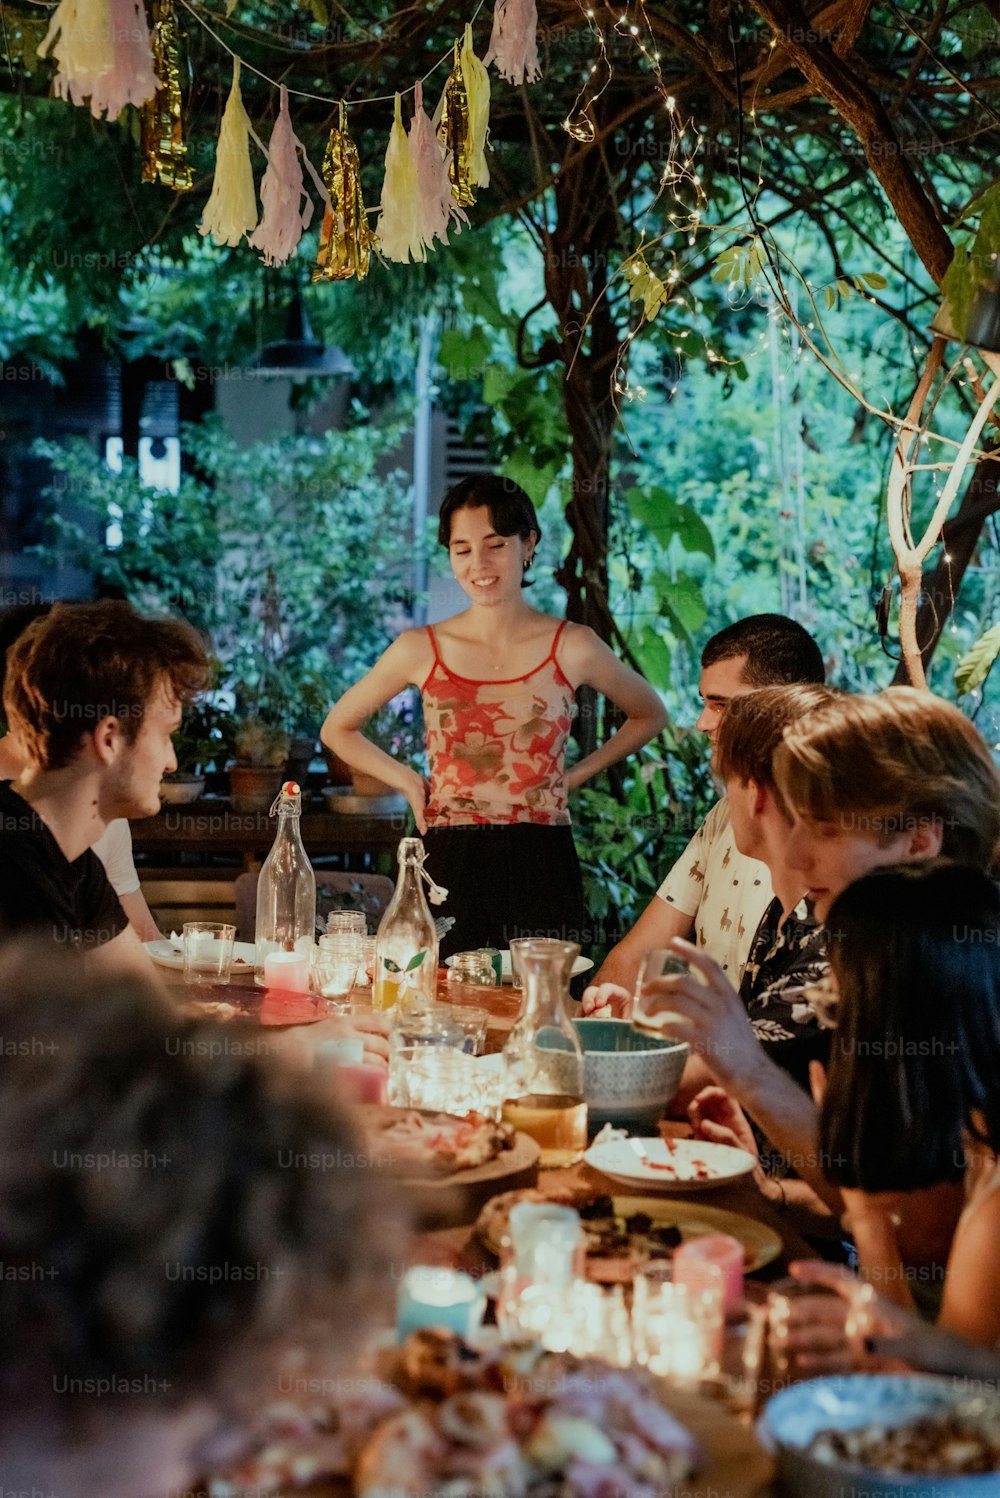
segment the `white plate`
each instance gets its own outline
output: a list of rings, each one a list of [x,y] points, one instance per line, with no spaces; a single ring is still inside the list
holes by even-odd
[[[510,949],[505,949],[500,952],[501,958],[502,983],[513,983],[513,976]],[[572,969],[571,976],[575,977],[592,969],[594,965],[593,960],[579,955],[575,960]],[[445,959],[445,965],[450,967],[454,960],[454,955]]]
[[[759,1162],[748,1152],[737,1148],[690,1139],[632,1138],[592,1145],[584,1155],[585,1162],[615,1181],[671,1192],[704,1190],[730,1183],[751,1173]]]
[[[183,954],[181,940],[163,939],[156,941],[144,943],[145,949],[155,964],[164,967],[179,970],[183,970]],[[232,969],[232,976],[253,972],[255,956],[255,947],[253,943],[236,941],[233,948],[234,965]],[[242,963],[236,963],[237,958],[243,958]]]

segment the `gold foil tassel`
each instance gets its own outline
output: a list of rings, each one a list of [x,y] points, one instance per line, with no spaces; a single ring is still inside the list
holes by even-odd
[[[316,264],[312,272],[312,281],[338,281],[353,278],[363,280],[369,271],[370,253],[374,239],[363,200],[358,153],[347,127],[345,104],[341,102],[339,108],[339,124],[331,130],[320,172],[329,195],[329,201],[325,209]]]
[[[184,131],[180,77],[180,34],[173,0],[152,0],[152,39],[154,70],[161,84],[154,97],[142,107],[141,142],[143,155],[142,182],[159,182],[178,191],[187,191],[193,186],[193,170],[187,159],[187,147]]]
[[[488,71],[473,51],[471,25],[466,24],[463,43],[456,41],[453,68],[441,99],[438,135],[449,156],[449,174],[455,199],[463,208],[475,203],[478,187],[489,185],[489,171],[485,157],[485,147],[488,134],[490,87]]]

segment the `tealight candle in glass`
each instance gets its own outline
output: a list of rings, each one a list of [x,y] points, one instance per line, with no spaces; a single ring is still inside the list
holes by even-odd
[[[450,1331],[470,1342],[479,1331],[485,1308],[485,1296],[480,1283],[468,1274],[445,1267],[417,1266],[406,1271],[400,1284],[397,1303],[397,1334],[402,1341],[410,1332],[424,1328],[436,1328]]]

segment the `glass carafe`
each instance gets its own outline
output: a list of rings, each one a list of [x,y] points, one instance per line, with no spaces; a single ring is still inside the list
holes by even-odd
[[[506,1097],[502,1113],[504,1120],[533,1138],[540,1145],[542,1167],[566,1166],[580,1159],[587,1144],[587,1111],[584,1088],[584,1055],[567,1009],[572,965],[580,950],[576,944],[545,938],[518,940],[517,959],[525,994],[522,1010],[503,1047]]]
[[[311,957],[315,944],[316,922],[316,891],[315,876],[301,838],[301,791],[298,783],[285,782],[271,809],[271,815],[277,815],[278,827],[274,843],[261,869],[257,890],[254,975],[257,984],[263,985],[265,961],[272,952],[298,952]]]
[[[393,898],[380,923],[377,933],[373,1001],[374,1007],[381,1010],[394,1009],[412,1012],[429,1008],[435,1004],[437,995],[438,937],[423,888],[425,850],[421,838],[405,837],[399,843],[399,875]]]

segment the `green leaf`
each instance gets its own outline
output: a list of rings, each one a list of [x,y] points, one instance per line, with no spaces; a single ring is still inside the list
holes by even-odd
[[[837,301],[837,292],[833,286],[829,285],[824,288],[824,298],[826,309],[831,310],[835,305]]]
[[[642,669],[642,673],[653,686],[661,690],[669,688],[671,671],[671,651],[663,633],[654,626],[646,626],[629,638],[629,643]]]
[[[959,694],[969,693],[983,685],[990,670],[1000,653],[1000,623],[997,623],[984,633],[958,662],[955,675],[956,689]]]
[[[885,289],[888,284],[887,278],[878,273],[862,273],[859,277],[855,278],[855,285],[859,282],[863,283],[873,290]]]
[[[427,954],[425,950],[421,950],[413,956],[407,964],[405,971],[410,972],[418,968],[422,965]]]
[[[836,289],[840,296],[845,300],[849,299],[852,294],[852,288],[849,282],[842,278],[838,278],[836,282]]]
[[[387,957],[382,957],[383,965],[386,970],[393,973],[398,973],[402,970],[395,962]]]
[[[676,506],[676,534],[681,544],[687,552],[704,554],[711,560],[715,560],[715,548],[712,536],[706,523],[692,506],[685,504]]]
[[[506,397],[517,383],[520,377],[520,372],[495,364],[489,364],[484,371],[483,382],[483,401],[488,406],[499,405]]]
[[[452,380],[460,381],[480,380],[483,376],[487,363],[494,351],[492,341],[483,329],[477,327],[467,334],[456,328],[448,330],[442,334],[438,352],[438,361]]]

